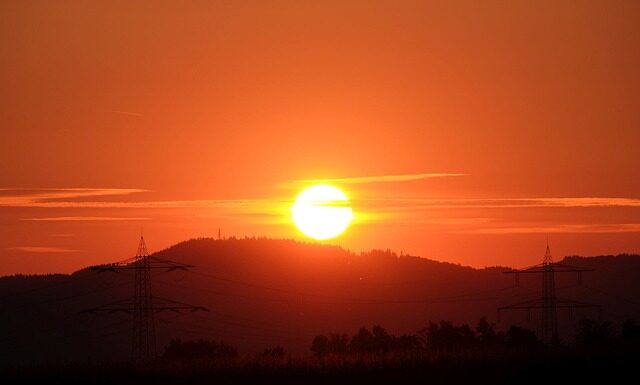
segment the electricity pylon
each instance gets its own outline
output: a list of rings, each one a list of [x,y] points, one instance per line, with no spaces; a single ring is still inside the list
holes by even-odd
[[[557,309],[562,308],[570,309],[581,308],[596,308],[600,311],[602,306],[557,297],[555,289],[555,273],[576,273],[578,276],[578,282],[581,283],[581,273],[593,270],[584,268],[571,266],[557,262],[553,262],[548,241],[542,265],[540,264],[525,269],[506,271],[505,274],[514,274],[517,287],[519,284],[519,274],[542,274],[542,296],[539,298],[497,308],[499,320],[501,312],[507,310],[527,310],[528,314],[532,310],[541,310],[542,314],[541,321],[541,338],[544,343],[550,345],[559,342],[557,318]]]
[[[116,273],[125,270],[135,270],[134,294],[132,298],[104,305],[94,308],[83,310],[82,313],[108,313],[125,312],[133,314],[132,337],[132,357],[134,361],[146,361],[155,358],[157,353],[156,346],[154,312],[167,311],[209,311],[205,307],[193,305],[152,296],[151,283],[151,269],[166,269],[167,271],[186,270],[195,266],[179,263],[150,256],[147,251],[146,245],[142,234],[135,258],[115,263],[90,267],[100,273],[108,271]]]

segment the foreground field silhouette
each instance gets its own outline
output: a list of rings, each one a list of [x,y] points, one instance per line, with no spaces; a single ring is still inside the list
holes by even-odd
[[[10,381],[42,381],[58,383],[92,383],[105,384],[138,382],[163,384],[204,383],[342,384],[416,382],[443,384],[467,382],[477,384],[536,383],[561,380],[610,383],[623,380],[635,374],[640,352],[640,326],[633,321],[627,321],[617,330],[610,323],[586,319],[580,322],[576,342],[570,345],[544,346],[531,331],[515,326],[510,327],[506,332],[498,332],[483,317],[474,329],[466,325],[455,325],[447,321],[432,323],[415,335],[393,336],[382,327],[362,328],[352,335],[340,334],[316,336],[311,345],[312,355],[287,354],[282,347],[266,349],[262,353],[239,355],[236,349],[220,341],[200,340],[190,341],[172,340],[158,360],[134,365],[123,363],[88,363],[53,365],[21,366],[0,369],[0,377]]]
[[[540,295],[540,280],[521,277],[519,287],[505,272],[507,267],[477,269],[384,251],[355,254],[333,246],[302,243],[286,240],[232,238],[223,240],[201,239],[187,241],[156,253],[158,257],[195,265],[189,272],[153,272],[153,294],[208,307],[209,313],[156,313],[158,353],[173,340],[190,341],[198,340],[221,341],[237,350],[239,358],[260,354],[266,349],[282,348],[288,357],[307,357],[315,336],[349,333],[365,325],[383,325],[389,334],[410,336],[433,323],[448,320],[453,325],[474,325],[480,317],[486,317],[499,333],[505,333],[513,325],[536,332],[538,314],[508,314],[499,323],[496,318],[496,308],[507,303]],[[133,276],[127,273],[99,273],[85,269],[70,275],[0,277],[0,296],[4,315],[0,320],[0,358],[4,365],[43,365],[94,362],[127,362],[131,352],[131,315],[124,313],[98,315],[80,314],[84,309],[130,297],[133,291]],[[558,294],[578,299],[603,305],[603,320],[618,328],[628,319],[637,319],[640,288],[637,275],[640,270],[640,257],[632,255],[593,257],[566,257],[565,263],[594,269],[591,273],[584,274],[580,283],[575,277],[557,277]],[[572,345],[580,319],[597,317],[596,313],[586,311],[570,314],[559,311],[562,341],[566,347]]]

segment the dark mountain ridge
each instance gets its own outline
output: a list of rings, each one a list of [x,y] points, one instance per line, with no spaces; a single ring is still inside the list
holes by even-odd
[[[307,352],[313,336],[321,333],[338,332],[351,333],[361,326],[382,325],[394,333],[412,333],[425,326],[428,321],[450,320],[474,325],[482,315],[497,323],[496,308],[500,306],[539,297],[541,276],[522,276],[518,287],[505,266],[478,269],[380,250],[357,254],[334,246],[259,238],[199,239],[182,242],[153,255],[158,258],[171,260],[196,266],[188,271],[153,270],[153,296],[208,307],[209,312],[178,313],[164,312],[155,314],[158,351],[173,337],[221,339],[245,352],[253,352],[279,345],[292,352]],[[126,359],[130,354],[131,315],[124,313],[100,314],[81,314],[82,310],[132,297],[134,276],[132,272],[109,273],[84,269],[70,275],[12,276],[0,278],[0,300],[2,306],[0,322],[0,354],[4,362]],[[640,309],[640,256],[623,254],[616,256],[582,257],[573,256],[564,258],[562,263],[594,270],[582,274],[581,283],[576,274],[556,274],[557,296],[602,305],[603,317],[615,322],[637,317]],[[558,314],[563,340],[572,340],[574,321],[584,317],[598,317],[597,311],[584,309],[571,314],[559,309]],[[536,330],[538,315],[534,313],[528,323],[524,313],[504,313],[498,328],[515,323]]]

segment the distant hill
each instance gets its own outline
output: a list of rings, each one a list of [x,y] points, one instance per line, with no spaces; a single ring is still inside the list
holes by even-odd
[[[288,240],[230,238],[225,240],[201,239],[185,241],[153,255],[157,257],[195,265],[189,272],[153,270],[153,292],[156,296],[207,307],[211,312],[179,313],[156,313],[158,352],[172,337],[221,339],[245,352],[252,352],[279,345],[290,351],[307,351],[314,335],[335,332],[354,333],[359,326],[380,324],[393,333],[415,332],[429,321],[449,320],[474,324],[484,315],[496,323],[496,307],[540,296],[540,276],[523,276],[517,288],[513,277],[502,273],[510,269],[503,267],[477,269],[384,251],[355,254],[334,246],[302,243]],[[131,316],[123,313],[93,315],[79,313],[84,309],[130,297],[133,292],[133,273],[100,273],[85,269],[69,275],[13,276],[0,278],[0,359],[5,362],[125,359],[130,355]],[[592,257],[566,257],[563,263],[595,270],[582,274],[582,285],[575,274],[558,275],[556,284],[558,296],[602,305],[604,318],[617,322],[640,315],[640,255],[619,255]],[[571,340],[573,320],[585,317],[597,317],[597,312],[588,309],[571,313],[559,310],[562,338]],[[537,327],[538,314],[532,314],[529,324],[525,313],[504,313],[499,327],[519,323],[532,329]]]

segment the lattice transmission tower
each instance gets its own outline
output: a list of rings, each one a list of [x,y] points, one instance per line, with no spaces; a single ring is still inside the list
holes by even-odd
[[[134,297],[93,308],[83,310],[82,313],[107,313],[126,312],[132,314],[132,338],[131,342],[132,360],[137,361],[146,361],[155,358],[157,354],[154,313],[161,311],[208,311],[206,307],[192,305],[176,301],[165,299],[152,295],[152,279],[151,272],[155,269],[164,269],[168,271],[187,270],[195,266],[157,258],[149,255],[146,246],[143,235],[141,236],[136,256],[130,259],[115,263],[90,267],[100,273],[109,271],[116,273],[126,270],[135,270]]]
[[[523,269],[507,271],[505,274],[511,274],[515,275],[516,286],[519,286],[519,278],[520,274],[542,274],[542,295],[538,298],[498,308],[498,320],[502,311],[511,310],[526,310],[529,319],[531,310],[541,310],[541,323],[540,328],[541,338],[544,343],[550,345],[559,342],[557,311],[559,308],[572,310],[578,308],[593,308],[598,309],[600,317],[601,306],[593,304],[556,297],[555,278],[555,273],[573,273],[577,274],[579,283],[581,283],[581,273],[593,270],[564,264],[557,262],[553,262],[548,241],[545,254],[542,264]]]

